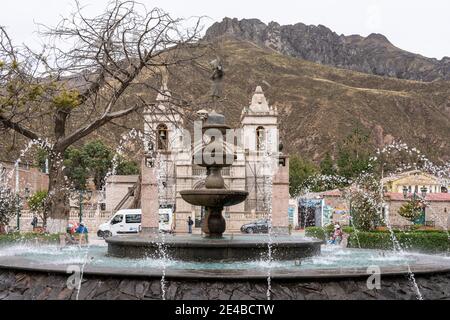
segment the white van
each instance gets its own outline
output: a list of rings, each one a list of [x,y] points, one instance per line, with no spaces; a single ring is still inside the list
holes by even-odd
[[[142,215],[141,213],[141,209],[122,209],[117,211],[109,221],[100,225],[97,234],[100,237],[106,238],[112,236],[120,234],[128,234],[139,233],[141,226],[141,219]]]
[[[142,213],[141,209],[121,209],[115,213],[111,219],[105,223],[101,224],[97,233],[98,237],[106,238],[112,236],[123,234],[130,234],[137,233],[141,231],[141,225]],[[171,208],[160,208],[159,211],[159,228],[160,232],[171,232],[173,219],[173,212]]]

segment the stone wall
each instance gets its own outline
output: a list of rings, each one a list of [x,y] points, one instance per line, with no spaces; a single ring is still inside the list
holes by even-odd
[[[416,300],[416,292],[407,276],[382,277],[381,290],[369,290],[366,285],[366,278],[324,280],[288,281],[272,280],[272,299],[319,300],[355,299],[360,300],[389,299]],[[68,289],[66,283],[69,275],[5,270],[0,270],[0,300],[16,300],[20,299],[47,300],[59,299],[63,300],[76,299],[77,291],[73,289]],[[165,298],[172,300],[200,299],[215,300],[232,300],[253,299],[265,300],[267,291],[267,280],[249,281],[243,281],[168,280],[165,284]],[[86,275],[83,279],[81,289],[78,296],[79,300],[156,299],[161,299],[161,284],[160,279],[117,278],[106,276],[94,276]],[[450,272],[441,274],[416,274],[415,277],[423,298],[429,300],[450,299]]]
[[[433,202],[428,202],[428,205],[425,210],[425,220],[433,223],[436,228],[441,229],[450,229],[450,202],[439,202],[435,201]],[[389,218],[391,226],[406,226],[413,224],[408,220],[399,215],[399,209],[406,203],[403,201],[389,201]]]
[[[16,166],[12,163],[0,162],[0,184],[5,184],[5,186],[13,191],[15,191],[17,186],[21,196],[25,196],[25,190],[27,189],[29,195],[33,195],[35,192],[48,189],[49,179],[47,174],[41,172],[38,168],[34,167],[24,164],[20,164],[18,172],[19,183],[16,187]]]
[[[105,190],[105,195],[106,211],[113,211],[115,208],[125,196],[129,191],[129,189],[133,187],[138,180],[138,175],[120,176],[114,175],[116,176],[109,176],[106,181]]]

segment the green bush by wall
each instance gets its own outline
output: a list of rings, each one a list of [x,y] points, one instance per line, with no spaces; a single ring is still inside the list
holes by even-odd
[[[447,233],[436,231],[413,231],[411,232],[393,232],[394,236],[403,250],[410,251],[415,251],[427,253],[439,253],[448,251],[450,248],[450,241]],[[348,240],[348,247],[355,248],[381,249],[386,250],[394,250],[394,244],[391,232],[379,232],[359,232],[351,234]]]
[[[428,253],[440,253],[450,251],[450,241],[447,232],[434,230],[399,231],[397,230],[392,233],[403,250]],[[349,235],[347,247],[352,248],[390,250],[394,250],[394,244],[392,234],[389,230],[378,230],[367,232],[356,231],[351,227],[343,227],[343,232]],[[323,240],[327,240],[332,231],[329,227],[324,228],[320,227],[307,227],[305,230],[305,235]]]
[[[59,234],[43,234],[37,233],[30,232],[26,233],[13,233],[0,235],[0,244],[23,243],[35,243],[36,241],[40,243],[59,243]]]

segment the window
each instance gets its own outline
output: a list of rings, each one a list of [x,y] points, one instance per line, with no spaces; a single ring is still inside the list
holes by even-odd
[[[162,124],[159,124],[157,128],[157,146],[158,150],[167,150],[168,148],[167,142],[168,140],[168,130],[166,125]]]
[[[256,144],[257,150],[262,150],[264,149],[265,139],[265,131],[264,127],[260,126],[256,129]]]
[[[141,223],[141,215],[139,214],[130,214],[126,215],[126,223]]]
[[[111,224],[114,224],[112,225],[120,223],[123,221],[123,215],[117,215],[112,219]]]

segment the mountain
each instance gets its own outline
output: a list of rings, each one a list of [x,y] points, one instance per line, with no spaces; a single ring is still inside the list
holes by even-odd
[[[221,37],[250,41],[259,46],[272,49],[280,53],[318,63],[371,74],[398,78],[423,81],[432,81],[441,79],[450,80],[450,57],[445,57],[441,60],[429,58],[402,50],[396,47],[384,36],[380,34],[371,34],[366,37],[355,35],[346,36],[337,34],[328,28],[322,25],[317,26],[300,23],[293,25],[281,25],[275,22],[271,22],[267,25],[257,19],[245,19],[241,20],[225,18],[220,22],[214,23],[205,33],[205,40],[214,41]]]
[[[329,151],[335,155],[340,142],[357,128],[370,135],[370,147],[374,149],[398,140],[418,149],[434,161],[450,161],[450,81],[423,82],[384,77],[328,66],[285,55],[268,48],[256,45],[252,42],[225,37],[217,40],[213,51],[194,63],[173,67],[170,71],[168,85],[173,97],[180,97],[189,102],[183,110],[186,126],[191,126],[198,110],[212,108],[209,97],[211,85],[209,63],[217,52],[223,60],[225,73],[223,84],[223,97],[215,109],[225,114],[227,123],[234,127],[238,126],[242,110],[249,104],[256,87],[261,85],[270,105],[278,108],[282,143],[287,154],[299,154],[303,157],[318,161]],[[115,148],[120,147],[125,155],[140,160],[140,153],[132,138],[126,144],[120,137],[134,127],[143,128],[144,122],[140,114],[132,114],[126,118],[118,120],[89,136],[86,140],[101,139]],[[3,135],[0,144],[1,155],[6,161],[6,153],[17,153],[22,149],[25,143],[19,135]],[[128,94],[132,96],[154,94],[146,87],[135,87]],[[142,81],[155,84],[154,73],[142,74]],[[78,125],[76,117],[71,117],[73,127]],[[10,159],[17,159],[12,154]]]
[[[411,147],[417,148],[434,160],[450,161],[450,81],[423,82],[382,77],[323,65],[284,55],[272,50],[254,45],[253,42],[223,38],[216,43],[216,50],[223,59],[225,72],[224,83],[224,98],[218,109],[224,113],[229,123],[234,126],[238,125],[242,109],[248,105],[256,86],[261,85],[270,104],[278,108],[282,140],[288,153],[296,153],[315,160],[322,158],[327,151],[336,152],[338,143],[358,128],[370,135],[372,148],[381,147],[395,140],[405,142]],[[204,73],[193,70],[181,76],[174,76],[169,81],[169,88],[190,100],[199,109],[205,109],[204,104],[194,102],[208,99],[210,83],[208,70]],[[206,58],[201,63],[206,66],[211,57]]]

